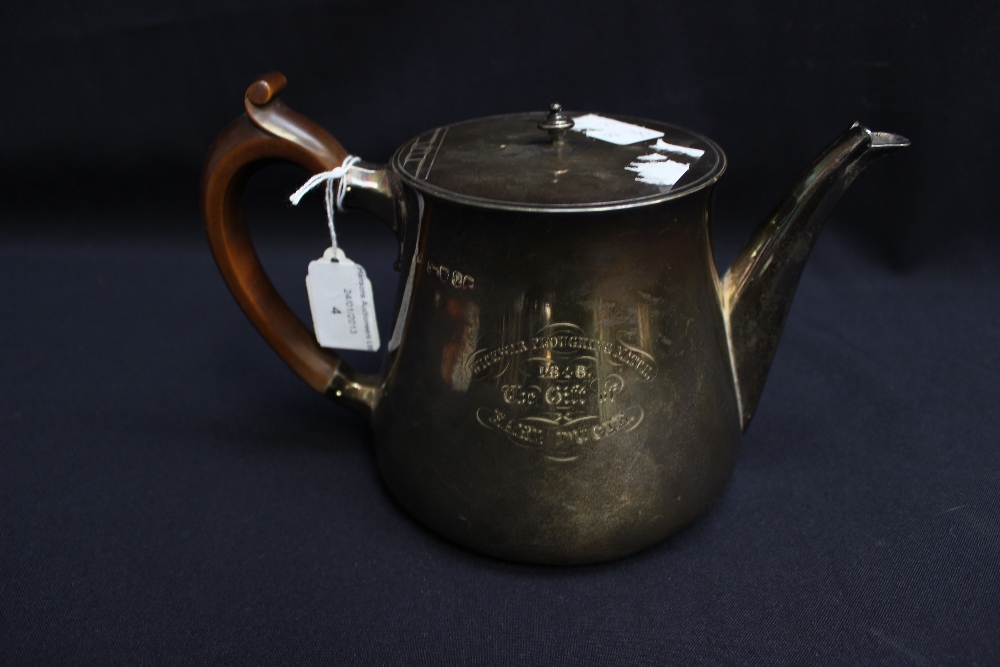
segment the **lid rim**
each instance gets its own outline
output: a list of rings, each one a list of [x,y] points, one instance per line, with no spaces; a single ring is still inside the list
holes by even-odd
[[[391,165],[394,173],[410,186],[422,193],[460,204],[496,210],[557,213],[592,212],[619,210],[649,206],[693,195],[714,185],[727,169],[727,160],[720,150],[720,161],[716,172],[702,182],[695,182],[674,193],[665,193],[648,197],[599,203],[563,204],[542,204],[516,203],[459,194],[447,189],[416,179],[403,171],[396,163],[396,154],[392,158]]]
[[[607,114],[606,117],[636,123],[668,127],[686,134],[704,143],[714,154],[716,162],[709,171],[696,180],[669,191],[625,199],[571,203],[535,203],[495,199],[459,192],[436,184],[409,172],[403,163],[403,155],[418,141],[429,134],[436,133],[467,124],[518,117],[531,117],[539,114],[530,112],[499,114],[456,122],[427,130],[404,142],[394,153],[389,163],[394,173],[404,182],[419,192],[456,203],[490,209],[531,212],[582,212],[619,210],[653,205],[688,196],[712,186],[724,173],[727,167],[726,153],[715,142],[699,133],[668,123],[618,114]]]

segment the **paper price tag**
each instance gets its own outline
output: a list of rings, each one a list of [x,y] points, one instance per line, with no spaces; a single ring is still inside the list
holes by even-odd
[[[335,255],[329,248],[320,259],[309,262],[306,284],[315,333],[320,346],[330,348],[376,351],[380,348],[380,342],[370,282],[363,267],[348,259],[339,247]],[[331,261],[335,256],[338,261]]]

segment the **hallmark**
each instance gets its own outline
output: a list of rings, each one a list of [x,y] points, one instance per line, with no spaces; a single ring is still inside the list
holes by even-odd
[[[472,290],[475,286],[475,280],[472,276],[463,273],[457,270],[452,270],[445,266],[428,261],[427,264],[427,273],[437,276],[442,283],[449,284],[456,289],[465,290]]]

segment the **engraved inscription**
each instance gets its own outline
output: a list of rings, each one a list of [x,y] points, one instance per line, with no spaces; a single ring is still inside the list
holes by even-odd
[[[427,264],[427,273],[437,276],[440,282],[461,290],[470,290],[475,288],[475,280],[471,275],[465,274],[457,270],[453,270],[448,267],[428,261]]]
[[[567,322],[546,326],[532,337],[497,346],[479,348],[465,362],[474,380],[497,385],[498,405],[478,408],[475,419],[485,428],[502,432],[515,444],[537,450],[553,461],[572,461],[599,444],[618,438],[638,427],[645,416],[643,407],[628,402],[627,383],[644,383],[655,379],[658,367],[650,354],[626,342],[628,336],[614,336],[612,340],[591,337],[579,326]]]
[[[554,450],[546,456],[555,460],[567,461],[577,459],[579,454],[569,453],[575,447],[597,442],[605,438],[630,431],[637,427],[644,417],[642,407],[634,406],[627,410],[617,412],[609,418],[599,421],[597,416],[587,416],[577,421],[586,423],[571,423],[558,430],[546,429],[543,422],[534,423],[527,418],[517,419],[510,416],[502,410],[494,408],[480,408],[477,412],[477,420],[484,426],[502,431],[517,441]]]
[[[624,364],[636,370],[647,381],[654,379],[656,372],[656,366],[651,356],[645,352],[620,341],[610,342],[579,335],[539,335],[527,340],[517,341],[497,348],[477,351],[470,359],[471,369],[474,375],[478,375],[499,364],[507,358],[525,352],[541,350],[565,351],[590,351],[604,354],[618,363]]]

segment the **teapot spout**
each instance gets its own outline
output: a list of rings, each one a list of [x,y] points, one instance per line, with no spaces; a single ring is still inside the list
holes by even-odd
[[[728,331],[733,368],[744,431],[748,426],[757,404],[804,265],[826,218],[842,194],[862,170],[878,158],[910,144],[909,140],[896,134],[871,131],[856,122],[847,132],[831,144],[806,170],[769,216],[761,223],[721,280],[721,300]]]

